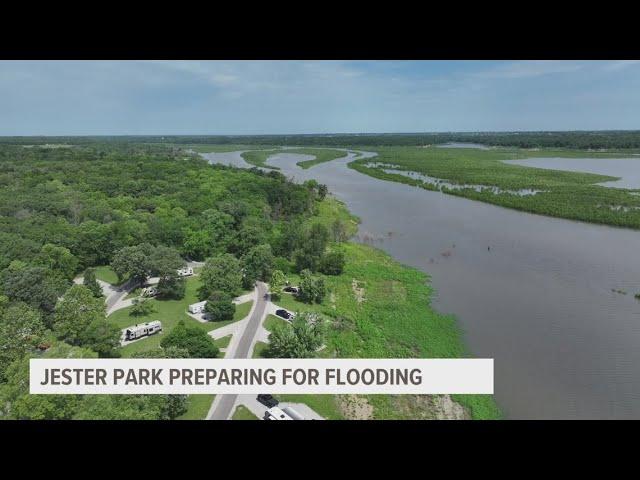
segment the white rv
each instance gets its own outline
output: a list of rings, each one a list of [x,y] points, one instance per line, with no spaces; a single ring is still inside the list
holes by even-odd
[[[189,305],[188,310],[190,313],[195,314],[199,314],[204,313],[205,309],[206,301],[202,301],[197,303]]]
[[[268,409],[265,413],[264,420],[294,420],[290,416],[286,414],[283,410],[276,406]]]
[[[130,341],[146,336],[152,335],[162,331],[162,325],[160,321],[153,321],[146,323],[142,324],[138,324],[127,328],[124,333],[124,337],[125,341]]]
[[[182,277],[183,276],[190,276],[194,274],[193,268],[188,266],[177,270],[177,274]]]
[[[286,406],[282,408],[283,412],[288,415],[291,419],[296,420],[305,420],[305,417],[290,406]]]

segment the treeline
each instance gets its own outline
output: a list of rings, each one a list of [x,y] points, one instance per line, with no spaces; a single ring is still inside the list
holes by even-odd
[[[206,144],[229,145],[235,144],[250,145],[317,146],[332,146],[336,147],[353,146],[418,146],[440,144],[451,142],[468,142],[496,146],[527,148],[621,149],[640,148],[640,130],[636,131],[548,131],[526,132],[462,132],[379,134],[333,134],[283,135],[255,135],[251,136],[237,135],[161,136],[115,136],[57,137],[0,137],[0,144],[31,146],[29,145],[47,145],[52,147],[62,145],[131,144]]]
[[[326,242],[311,248],[304,225],[327,189],[313,181],[299,186],[277,172],[249,171],[221,166],[211,166],[198,157],[157,145],[96,144],[69,148],[28,148],[6,145],[0,146],[0,418],[45,419],[98,418],[172,419],[186,410],[186,398],[179,395],[148,396],[134,395],[110,396],[28,395],[28,359],[33,356],[48,358],[87,358],[119,356],[119,329],[106,320],[105,303],[91,267],[110,264],[120,277],[141,281],[151,274],[163,277],[157,289],[164,298],[184,296],[184,283],[175,281],[175,269],[185,264],[185,259],[235,258],[245,270],[243,285],[250,279],[266,278],[274,268],[285,269],[296,266],[324,268],[333,258],[324,253]],[[166,336],[163,347],[142,355],[174,358],[216,355],[207,334],[197,335],[181,325]],[[85,272],[84,285],[74,283],[74,277]],[[202,293],[204,299],[212,297],[215,285],[204,283],[213,289]]]

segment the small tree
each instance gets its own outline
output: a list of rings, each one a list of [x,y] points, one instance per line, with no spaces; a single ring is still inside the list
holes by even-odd
[[[300,290],[297,297],[302,301],[308,303],[321,303],[326,294],[326,288],[324,278],[318,275],[314,275],[308,270],[302,270],[301,275]]]
[[[270,285],[270,292],[272,297],[279,298],[281,294],[282,289],[286,282],[286,276],[282,271],[278,270],[274,270],[271,276]]]
[[[151,301],[145,299],[135,298],[132,303],[131,309],[129,313],[130,316],[146,316],[156,311]]]
[[[84,278],[83,282],[84,286],[88,288],[97,299],[103,296],[102,289],[96,278],[95,269],[93,268],[87,268],[84,274]]]
[[[323,345],[323,330],[321,322],[315,313],[307,312],[305,313],[298,313],[291,324],[284,322],[273,330],[269,337],[269,343],[268,356],[276,358],[311,358],[316,356],[316,351]]]
[[[162,277],[161,278],[157,286],[158,297],[166,299],[174,299],[178,300],[184,298],[186,290],[186,283],[185,278],[179,277],[175,272]]]
[[[210,296],[205,306],[205,312],[208,313],[211,321],[219,321],[232,320],[235,313],[236,307],[232,300],[232,297],[224,292],[220,291],[215,291]]]
[[[217,358],[219,351],[211,337],[205,331],[198,327],[194,326],[187,326],[183,320],[180,320],[176,326],[162,339],[161,344],[163,348],[175,347],[188,351],[190,358]]]
[[[320,262],[319,271],[327,275],[340,275],[344,269],[345,263],[345,258],[343,253],[339,251],[328,252],[328,253],[324,255]]]

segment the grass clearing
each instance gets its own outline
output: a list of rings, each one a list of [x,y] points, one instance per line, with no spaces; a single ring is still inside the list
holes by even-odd
[[[113,270],[110,266],[101,266],[95,267],[95,273],[97,279],[108,283],[114,285],[119,285],[117,274]]]
[[[187,412],[176,418],[179,420],[204,420],[215,398],[215,395],[203,394],[194,394],[188,396]]]
[[[228,335],[215,340],[214,339],[214,343],[219,349],[226,348],[227,348],[231,340],[232,336],[233,335]]]
[[[266,354],[269,345],[267,343],[258,341],[254,346],[253,355],[252,353],[252,358],[269,358]]]
[[[259,418],[251,412],[248,408],[243,405],[238,405],[235,410],[232,416],[231,420],[259,420]]]

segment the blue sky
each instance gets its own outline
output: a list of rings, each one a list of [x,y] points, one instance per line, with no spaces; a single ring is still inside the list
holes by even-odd
[[[0,135],[253,134],[375,132],[640,129],[640,62],[636,61],[0,61]]]

